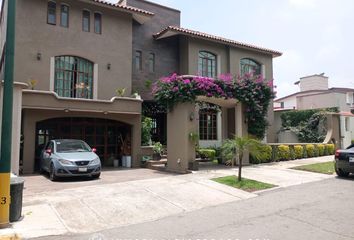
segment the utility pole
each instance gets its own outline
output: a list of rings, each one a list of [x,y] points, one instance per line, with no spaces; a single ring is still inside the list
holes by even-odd
[[[13,103],[13,93],[14,71],[15,25],[15,0],[4,0],[2,4],[7,4],[7,27],[6,31],[5,64],[4,84],[3,93],[3,102],[2,125],[1,139],[0,172],[0,227],[8,225],[9,221],[9,212],[11,199],[10,198],[10,185],[11,163],[12,127]]]

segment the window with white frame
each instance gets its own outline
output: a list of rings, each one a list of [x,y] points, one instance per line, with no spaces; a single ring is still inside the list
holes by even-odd
[[[61,97],[80,98],[93,99],[93,72],[94,64],[90,61],[86,59],[78,57],[72,56],[56,56],[55,60],[54,91]]]

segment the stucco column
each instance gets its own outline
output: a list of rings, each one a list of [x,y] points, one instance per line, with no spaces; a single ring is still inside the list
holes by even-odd
[[[33,173],[35,161],[35,144],[36,138],[35,140],[36,130],[36,124],[37,118],[30,112],[32,111],[25,111],[24,113],[23,120],[25,124],[23,126],[23,135],[24,139],[23,150],[23,173],[25,174],[29,174]]]
[[[238,103],[235,107],[235,128],[236,134],[234,134],[238,137],[244,137],[248,136],[248,127],[245,116],[244,111],[244,107],[242,103]],[[249,163],[249,155],[247,152],[243,157],[243,165],[248,165]]]
[[[26,88],[29,86],[27,84],[18,82],[14,82],[13,95],[13,111],[12,134],[12,138],[11,161],[11,172],[17,175],[19,174],[20,147],[21,129],[21,123],[22,101],[22,89]],[[0,97],[2,100],[3,92],[3,88],[1,83],[1,93]],[[0,117],[2,117],[2,103],[1,101],[0,112],[1,112]],[[1,127],[0,129],[0,135],[1,133]]]
[[[196,127],[197,125],[196,121],[197,117],[195,113],[195,103],[183,103],[175,106],[172,111],[167,114],[167,152],[168,156],[167,170],[173,172],[186,173],[188,170],[188,163],[195,161],[195,143],[189,137],[190,133],[198,134]]]
[[[226,107],[222,107],[221,110],[221,131],[222,133],[221,138],[221,142],[222,144],[224,140],[228,138],[228,118],[227,114],[228,110]]]
[[[131,145],[132,153],[131,151],[132,157],[132,167],[140,167],[140,163],[141,159],[139,159],[139,157],[141,146],[141,115],[138,115],[138,116],[134,118],[134,122],[132,128],[132,140]]]

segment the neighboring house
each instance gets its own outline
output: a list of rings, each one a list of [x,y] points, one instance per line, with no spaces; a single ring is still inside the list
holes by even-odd
[[[300,91],[296,93],[274,100],[275,120],[275,126],[279,131],[280,125],[280,119],[278,119],[282,111],[290,110],[294,109],[297,110],[316,109],[323,108],[338,107],[341,121],[341,136],[343,140],[343,146],[347,146],[354,137],[354,88],[329,88],[328,79],[322,72],[321,74],[317,74],[300,78],[295,84],[300,86]]]
[[[134,168],[139,166],[141,123],[141,112],[153,118],[153,140],[166,142],[166,113],[156,110],[157,106],[151,94],[151,83],[162,76],[170,75],[175,72],[182,75],[198,75],[215,77],[222,73],[229,73],[236,75],[251,72],[262,75],[269,80],[273,79],[273,58],[280,56],[280,52],[234,41],[180,27],[180,11],[147,1],[139,0],[128,0],[113,4],[99,0],[16,0],[15,82],[27,83],[32,79],[38,82],[32,89],[23,90],[21,110],[17,119],[22,119],[21,124],[14,122],[16,128],[21,129],[22,139],[20,159],[24,174],[38,170],[38,159],[40,150],[50,138],[81,138],[96,148],[104,166],[110,166],[112,159],[124,155],[132,155]],[[235,108],[224,108],[219,112],[202,109],[199,116],[201,144],[205,146],[210,145],[220,145],[222,140],[235,134],[235,126],[221,123],[221,113],[227,123],[236,118]],[[4,56],[4,48],[6,24],[6,0],[1,11],[1,55]],[[130,97],[116,97],[117,88],[125,88],[126,96],[138,91],[144,101]],[[271,125],[267,135],[268,140],[273,141],[274,136]],[[269,122],[273,122],[273,110],[271,106],[268,117]],[[3,79],[3,57],[0,66],[0,78]],[[19,148],[15,141],[14,148]]]

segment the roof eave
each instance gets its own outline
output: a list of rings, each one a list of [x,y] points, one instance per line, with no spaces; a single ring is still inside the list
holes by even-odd
[[[146,12],[139,12],[123,8],[118,6],[114,4],[106,3],[93,0],[78,0],[92,5],[94,5],[106,8],[117,11],[131,14],[134,20],[135,20],[141,24],[142,24],[151,19],[154,15],[155,14],[147,11]]]
[[[236,46],[234,47],[261,52],[267,54],[271,54],[273,58],[279,57],[282,56],[282,52],[271,51],[250,47],[240,45],[226,42],[221,40],[210,38],[196,35],[184,32],[178,31],[174,29],[167,28],[154,35],[154,38],[157,40],[166,38],[178,35],[182,35],[192,37],[222,44],[232,46]]]

